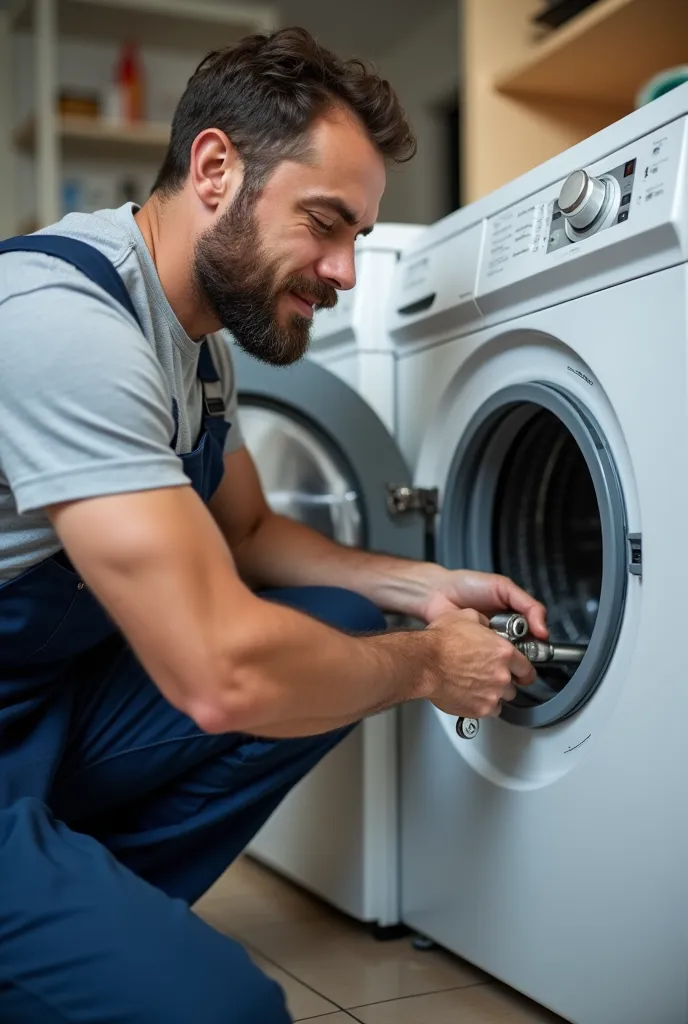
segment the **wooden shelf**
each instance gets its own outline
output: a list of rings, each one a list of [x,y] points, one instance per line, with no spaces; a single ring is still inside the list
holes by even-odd
[[[170,132],[169,125],[151,122],[120,123],[99,119],[70,115],[63,115],[57,118],[58,132],[64,155],[83,156],[110,159],[121,157],[134,157],[140,159],[161,160],[168,145]],[[35,145],[35,123],[32,117],[16,129],[14,136],[15,145],[24,151],[33,152]]]
[[[598,104],[627,113],[634,109],[637,92],[655,73],[670,67],[688,62],[688,2],[684,0],[599,0],[545,40],[530,46],[527,56],[516,66],[496,77],[495,88],[503,94],[536,101]]]
[[[223,3],[218,0],[57,0],[57,25],[60,36],[121,42],[129,39],[143,45],[202,53],[230,44],[245,35],[258,31],[269,30],[277,24],[273,7],[251,2],[241,4]],[[14,0],[10,9],[13,27],[20,30],[33,29],[33,3],[29,0]]]

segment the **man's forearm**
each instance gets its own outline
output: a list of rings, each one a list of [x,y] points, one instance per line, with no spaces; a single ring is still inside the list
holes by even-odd
[[[309,527],[281,516],[271,514],[264,519],[253,533],[240,545],[233,547],[233,555],[242,576],[253,588],[297,586],[339,586],[362,594],[383,610],[412,615],[417,614],[428,591],[428,579],[432,574],[432,568],[426,564],[367,552],[338,545]]]
[[[237,730],[270,737],[302,736],[331,731],[407,701],[429,696],[429,684],[436,669],[434,634],[427,631],[407,631],[352,638],[289,608],[267,602],[258,615],[250,614],[236,623],[241,642],[234,643],[228,684],[219,690],[217,726],[209,731]]]

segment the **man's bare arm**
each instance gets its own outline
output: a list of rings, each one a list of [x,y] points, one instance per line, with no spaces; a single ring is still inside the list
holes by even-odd
[[[532,674],[529,664],[508,644],[461,611],[444,617],[427,630],[370,637],[350,637],[292,609],[259,599],[239,579],[226,542],[205,506],[190,487],[178,487],[68,502],[49,511],[56,530],[78,572],[121,629],[150,676],[169,701],[209,732],[238,731],[270,736],[295,736],[327,731],[406,700],[426,696],[458,714],[490,715],[511,685],[511,673]]]

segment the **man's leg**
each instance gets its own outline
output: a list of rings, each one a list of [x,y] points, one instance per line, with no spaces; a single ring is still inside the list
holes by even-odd
[[[348,733],[347,729],[320,736],[283,740],[263,740],[239,734],[212,736],[202,733],[191,720],[171,707],[149,680],[131,654],[124,650],[103,680],[89,685],[81,701],[78,721],[50,802],[56,814],[76,829],[93,835],[138,875],[172,895],[193,903],[245,847],[293,785]],[[384,616],[361,596],[333,588],[301,588],[269,592],[263,596],[295,606],[349,632],[370,632],[384,630]]]
[[[207,926],[180,900],[175,900],[137,877],[91,837],[73,832],[36,799],[26,797],[0,812],[0,1020],[19,1024],[167,1024],[289,1024],[282,990],[255,966],[240,945]]]

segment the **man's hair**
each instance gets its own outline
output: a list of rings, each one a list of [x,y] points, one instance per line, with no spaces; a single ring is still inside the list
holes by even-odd
[[[192,142],[203,129],[221,129],[230,139],[245,165],[246,184],[259,190],[279,162],[285,159],[306,159],[308,152],[308,132],[315,118],[336,108],[353,112],[384,159],[397,164],[409,160],[416,151],[416,139],[391,85],[358,59],[342,60],[319,44],[304,28],[287,28],[268,35],[251,35],[233,46],[208,53],[190,79],[174,114],[169,146],[152,191],[168,197],[181,189],[189,173]]]

